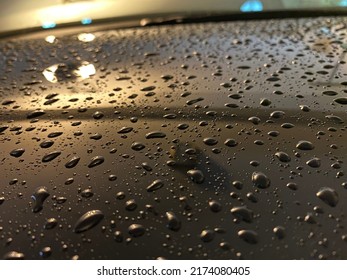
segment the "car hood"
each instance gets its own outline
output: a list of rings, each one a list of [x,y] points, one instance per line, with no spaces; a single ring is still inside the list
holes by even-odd
[[[141,259],[226,259],[241,258],[252,259],[347,258],[345,247],[347,199],[345,168],[347,151],[345,125],[347,100],[345,18],[297,19],[246,21],[154,26],[29,39],[0,41],[0,98],[1,108],[0,115],[1,203],[0,230],[3,244],[0,252],[5,258],[18,257],[24,258]]]

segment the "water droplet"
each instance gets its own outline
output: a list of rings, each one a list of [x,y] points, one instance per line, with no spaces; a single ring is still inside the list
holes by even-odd
[[[204,242],[208,242],[212,241],[215,235],[214,231],[210,230],[203,230],[200,235],[200,239]]]
[[[129,226],[128,230],[129,234],[133,237],[138,237],[142,236],[145,232],[145,228],[140,224],[133,224]]]
[[[222,208],[221,204],[217,201],[215,200],[211,200],[213,201],[209,201],[209,204],[208,202],[211,211],[214,212],[220,212]]]
[[[251,223],[253,219],[253,211],[252,211],[245,206],[237,206],[239,207],[234,207],[231,209],[231,213],[236,217],[248,223]]]
[[[216,139],[208,137],[209,138],[204,138],[203,141],[206,145],[211,146],[216,145],[218,142]]]
[[[285,228],[281,226],[276,226],[273,230],[274,233],[278,239],[283,239],[285,236]]]
[[[234,139],[229,139],[231,138],[227,139],[224,143],[226,146],[230,147],[234,147],[238,145],[237,141]]]
[[[170,230],[177,231],[181,228],[181,222],[176,215],[172,212],[166,212],[167,226]]]
[[[135,200],[133,199],[129,199],[131,200],[126,201],[125,205],[125,209],[129,211],[132,211],[136,209],[137,208],[137,204]]]
[[[104,214],[99,210],[91,210],[82,215],[78,220],[75,225],[74,230],[75,233],[80,233],[88,230],[92,228],[98,224],[104,217]]]
[[[17,148],[19,149],[12,150],[10,153],[11,156],[15,157],[19,158],[18,157],[22,156],[25,151],[25,149],[23,148]]]
[[[125,134],[130,132],[134,129],[131,127],[123,127],[117,132],[120,134]]]
[[[285,114],[285,112],[281,111],[275,111],[271,113],[270,116],[271,118],[275,118],[277,119],[283,117]]]
[[[96,156],[94,157],[93,157],[91,161],[88,165],[89,168],[92,168],[97,166],[103,163],[104,161],[104,157],[100,156]]]
[[[295,125],[291,123],[284,123],[280,126],[283,128],[288,129],[295,127]]]
[[[63,132],[57,131],[55,132],[53,132],[48,134],[48,138],[55,138],[63,134]]]
[[[154,181],[146,188],[148,192],[152,192],[159,189],[163,187],[164,185],[163,181],[159,179],[158,179]]]
[[[338,93],[334,91],[323,91],[322,94],[328,96],[334,96],[338,95]]]
[[[34,201],[33,210],[34,213],[36,213],[42,210],[43,208],[43,204],[44,202],[49,196],[50,195],[46,187],[40,187],[38,188],[37,188],[32,196],[31,196]]]
[[[43,110],[37,110],[30,112],[27,116],[28,119],[36,118],[45,114],[45,111]]]
[[[316,221],[312,213],[309,213],[305,216],[304,221],[310,224],[316,224]]]
[[[91,189],[87,188],[89,189],[86,189],[81,192],[81,196],[85,198],[89,198],[93,196],[94,194]]]
[[[258,125],[260,122],[261,121],[259,117],[256,117],[254,116],[247,119],[253,123],[253,124]]]
[[[166,134],[162,132],[158,131],[154,131],[146,134],[146,139],[149,139],[162,138],[166,137]]]
[[[192,169],[188,171],[187,170],[187,174],[191,179],[192,181],[198,184],[199,184],[203,183],[205,178],[203,172],[200,170]]]
[[[308,141],[302,140],[298,142],[296,146],[297,149],[304,150],[310,150],[314,149],[314,145],[310,142]]]
[[[317,168],[321,166],[321,160],[318,158],[313,158],[309,160],[305,163],[309,166],[313,168]]]
[[[66,168],[72,168],[76,166],[80,160],[80,157],[75,156],[71,158],[65,165]]]
[[[238,236],[243,240],[248,243],[253,244],[259,243],[258,242],[258,235],[255,231],[251,230],[241,230],[239,231],[238,232]]]
[[[334,99],[334,103],[335,102],[342,105],[347,105],[347,97],[342,97],[340,98]]]
[[[61,152],[59,151],[54,151],[52,152],[47,154],[43,156],[42,161],[42,162],[47,163],[45,162],[49,162],[53,160],[61,154]]]
[[[339,200],[338,195],[338,193],[333,189],[326,187],[325,187],[320,190],[320,191],[316,193],[316,196],[322,200],[324,202],[330,206],[333,207],[337,206]]]
[[[48,229],[53,229],[58,223],[58,221],[54,218],[50,218],[48,219],[47,219],[45,224],[44,227],[45,229],[50,230]]]
[[[40,145],[41,148],[47,148],[51,147],[54,143],[54,141],[50,140],[46,140],[40,143]]]
[[[262,189],[270,187],[271,182],[270,180],[264,173],[260,172],[253,172],[252,177],[252,181],[254,186]]]
[[[25,257],[23,253],[15,251],[11,251],[7,253],[3,256],[4,261],[5,260],[23,260]]]
[[[47,258],[52,254],[52,250],[51,247],[45,247],[40,251],[39,255],[43,258]]]
[[[298,189],[298,185],[296,183],[292,182],[289,183],[288,182],[286,186],[290,189],[293,190],[294,190],[294,191]]]
[[[274,154],[276,155],[275,156],[282,162],[290,162],[291,160],[290,156],[287,153],[283,152],[278,152]]]
[[[134,142],[131,146],[132,149],[136,151],[139,151],[145,148],[145,145],[139,142]]]
[[[101,112],[99,111],[95,111],[97,112],[94,112],[92,116],[93,118],[98,120],[99,119],[100,119],[105,115]]]

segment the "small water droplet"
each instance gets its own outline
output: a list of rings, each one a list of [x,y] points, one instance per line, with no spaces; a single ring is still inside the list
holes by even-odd
[[[285,236],[285,228],[281,226],[276,226],[273,230],[274,233],[278,239],[283,239]]]

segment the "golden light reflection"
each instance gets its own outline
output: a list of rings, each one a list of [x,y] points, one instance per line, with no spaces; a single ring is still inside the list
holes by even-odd
[[[90,33],[82,33],[78,35],[78,40],[79,40],[83,42],[90,42],[94,40],[95,39],[95,35]]]

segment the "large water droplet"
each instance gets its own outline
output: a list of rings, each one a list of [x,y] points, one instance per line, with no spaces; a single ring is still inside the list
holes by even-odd
[[[251,230],[241,230],[239,231],[238,232],[238,236],[243,240],[248,243],[253,244],[259,243],[258,242],[258,235],[255,231]]]
[[[92,210],[87,212],[80,217],[76,223],[74,228],[74,232],[79,233],[86,231],[97,225],[104,217],[104,214],[99,210]]]
[[[102,156],[96,156],[94,157],[93,157],[91,161],[88,165],[89,168],[92,168],[97,166],[103,163],[104,161],[104,157]]]
[[[37,188],[32,196],[31,196],[34,201],[33,210],[34,213],[36,213],[42,210],[43,208],[43,204],[44,202],[49,196],[50,195],[46,187],[40,187],[38,188]]]
[[[128,230],[129,234],[133,237],[138,237],[142,236],[145,232],[145,228],[140,224],[133,224],[129,226]]]
[[[199,184],[203,183],[205,178],[203,172],[200,170],[193,169],[188,171],[187,170],[187,174],[191,179],[192,181],[198,184]]]
[[[314,149],[314,145],[310,142],[308,141],[302,140],[298,142],[296,146],[297,149],[304,150],[310,150]]]
[[[262,189],[270,187],[271,182],[270,180],[264,173],[260,172],[253,172],[252,177],[252,181],[254,186]]]
[[[231,213],[236,217],[248,223],[252,222],[253,218],[253,211],[252,211],[245,206],[237,206],[239,207],[234,207],[231,209]]]
[[[159,189],[163,187],[164,185],[163,181],[159,179],[158,179],[154,181],[146,188],[148,192],[152,192]]]
[[[72,168],[76,166],[80,160],[80,157],[75,156],[71,158],[65,165],[66,168]]]
[[[338,203],[339,199],[338,197],[338,193],[333,189],[326,187],[325,187],[320,190],[320,191],[316,193],[316,196],[321,199],[321,200],[327,204],[332,207],[335,207]]]
[[[162,132],[158,131],[152,131],[154,132],[150,132],[146,134],[146,139],[149,139],[162,138],[166,137],[166,134]]]
[[[283,152],[278,152],[274,154],[276,155],[275,156],[282,162],[290,162],[291,160],[290,156],[287,153]]]
[[[12,150],[10,153],[11,156],[16,157],[20,157],[25,151],[25,149],[23,148],[17,148],[19,149]]]
[[[176,215],[172,212],[166,212],[167,226],[170,229],[174,231],[178,231],[181,227],[181,222]]]
[[[43,156],[42,161],[42,162],[47,163],[45,162],[49,162],[53,160],[61,154],[61,152],[59,151],[54,151],[50,153]]]

